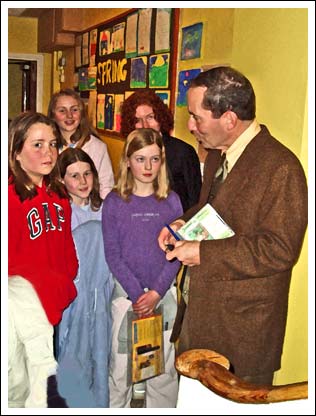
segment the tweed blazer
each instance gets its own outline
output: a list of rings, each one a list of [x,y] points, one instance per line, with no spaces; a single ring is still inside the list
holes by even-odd
[[[226,239],[204,241],[200,242],[200,266],[189,267],[190,273],[189,298],[181,330],[178,318],[173,331],[180,331],[179,352],[194,348],[206,348],[217,351],[229,359],[237,376],[252,375],[272,372],[280,368],[281,359],[287,316],[289,287],[292,269],[298,259],[307,225],[307,207],[308,203],[306,178],[300,162],[292,152],[270,135],[268,129],[262,125],[261,130],[247,146],[228,175],[211,204],[235,232],[235,236]],[[186,212],[182,218],[187,221],[209,200],[211,184],[220,159],[220,152],[212,149],[207,156],[204,171],[204,178],[199,203]],[[183,301],[178,310],[179,317],[183,312]]]

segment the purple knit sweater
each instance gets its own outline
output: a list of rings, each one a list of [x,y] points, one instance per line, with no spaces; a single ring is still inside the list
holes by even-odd
[[[167,199],[159,201],[153,195],[146,197],[132,195],[129,202],[123,201],[117,193],[112,191],[108,194],[103,203],[102,216],[102,221],[105,255],[108,264],[112,273],[125,290],[133,303],[144,293],[144,288],[152,289],[156,291],[163,297],[174,279],[180,267],[179,261],[168,262],[165,257],[165,253],[159,248],[157,238],[165,223],[169,223],[183,214],[180,199],[175,192],[171,192]]]

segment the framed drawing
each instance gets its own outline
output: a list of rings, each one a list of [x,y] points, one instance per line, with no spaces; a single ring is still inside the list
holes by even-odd
[[[177,105],[178,107],[182,107],[186,106],[187,103],[186,98],[186,94],[189,87],[190,81],[191,80],[195,78],[201,71],[200,69],[187,69],[189,70],[184,70],[179,72],[178,87]]]
[[[182,35],[181,56],[181,60],[185,60],[197,58],[201,57],[201,44],[203,28],[203,23],[201,22],[193,25],[182,28]]]

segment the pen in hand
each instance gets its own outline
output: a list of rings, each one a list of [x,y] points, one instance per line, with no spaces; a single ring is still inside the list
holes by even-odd
[[[171,227],[167,224],[165,224],[165,228],[166,226],[167,228],[174,238],[178,241],[182,240],[180,238]]]
[[[180,240],[179,236],[176,234],[168,224],[165,224],[165,225],[174,238],[178,241]],[[166,244],[166,248],[165,250],[166,252],[171,251],[173,250],[175,246],[172,244]]]

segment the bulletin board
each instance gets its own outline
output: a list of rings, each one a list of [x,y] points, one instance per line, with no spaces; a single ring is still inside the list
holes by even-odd
[[[120,109],[123,101],[136,90],[153,89],[173,111],[175,106],[175,89],[179,17],[179,9],[166,8],[133,9],[76,36],[75,65],[78,72],[78,88],[82,96],[87,98],[87,91],[89,98],[89,111],[93,111],[94,124],[97,130],[108,135],[120,138]]]

